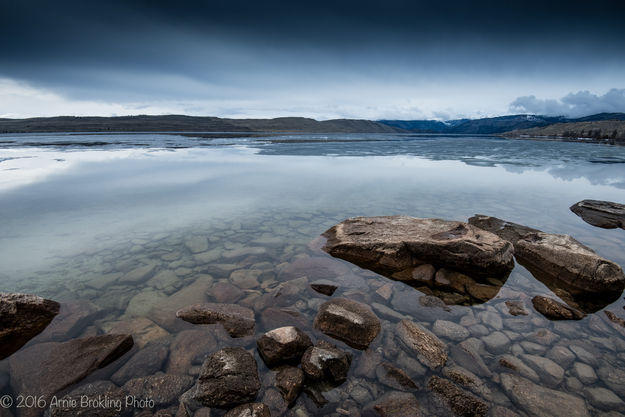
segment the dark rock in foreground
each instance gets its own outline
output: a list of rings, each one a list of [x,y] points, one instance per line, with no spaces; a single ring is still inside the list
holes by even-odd
[[[226,331],[233,337],[242,337],[254,334],[255,320],[254,312],[251,309],[235,304],[203,303],[189,306],[177,311],[176,316],[181,319],[194,324],[212,324],[221,323]]]
[[[576,203],[570,207],[571,211],[583,219],[585,222],[594,226],[609,229],[620,228],[625,230],[625,205],[613,202],[593,200],[583,200]]]
[[[71,340],[63,343],[51,342],[33,345],[13,355],[9,361],[13,391],[17,394],[21,393],[25,395],[42,396],[47,402],[52,395],[78,382],[96,370],[104,367],[117,359],[133,347],[133,338],[129,335],[102,335],[91,337]],[[24,416],[31,416],[38,415],[43,411],[35,408],[25,409],[19,415]]]
[[[379,333],[381,328],[379,319],[367,305],[355,301],[342,298],[338,298],[329,301],[321,305],[318,313],[314,321],[314,327],[328,335],[344,342],[350,346],[357,349],[366,349]]]
[[[294,326],[287,326],[272,330],[266,333],[258,339],[257,344],[258,349],[263,359],[268,366],[273,366],[277,364],[295,361],[299,361],[302,356],[308,347],[313,346],[309,336]]]
[[[466,392],[450,381],[433,375],[428,382],[428,389],[440,395],[456,415],[462,417],[482,417],[487,415],[489,407],[486,403],[470,393]]]
[[[436,219],[424,219],[401,216],[382,216],[380,217],[359,217],[348,219],[334,226],[323,234],[328,240],[323,249],[331,255],[351,262],[387,276],[425,264],[431,264],[437,267],[446,267],[476,277],[506,276],[514,266],[512,244],[495,235],[461,222]]]
[[[223,417],[271,417],[270,410],[265,404],[261,403],[250,403],[248,404],[244,404],[236,407],[227,412]]]
[[[15,352],[33,337],[42,332],[59,312],[60,308],[59,303],[33,295],[13,293],[0,292],[0,360],[4,359]]]
[[[341,384],[346,380],[348,371],[352,360],[352,355],[337,348],[328,342],[320,341],[314,346],[309,347],[302,357],[302,369],[308,378],[312,380],[325,380],[337,384]]]
[[[585,315],[584,313],[550,298],[542,296],[536,296],[532,299],[532,303],[535,309],[546,317],[552,320],[581,320]]]
[[[110,381],[97,381],[76,388],[67,395],[59,399],[57,406],[50,406],[50,417],[73,417],[78,416],[101,417],[123,417],[131,414],[133,410],[126,405],[126,393]],[[81,401],[84,398],[95,400],[102,398],[109,400],[102,405],[94,401],[90,402],[85,406]]]
[[[515,256],[519,262],[531,272],[535,277],[549,286],[549,282],[559,282],[564,284],[566,290],[572,294],[589,293],[607,293],[622,292],[625,287],[625,276],[621,268],[616,264],[599,256],[591,249],[585,246],[570,236],[565,235],[545,233],[489,216],[477,215],[469,219],[470,223],[511,241],[514,245]]]
[[[207,407],[228,408],[254,401],[261,387],[256,362],[248,352],[241,348],[226,348],[218,351],[209,356],[203,364],[198,381],[199,383],[194,398]]]

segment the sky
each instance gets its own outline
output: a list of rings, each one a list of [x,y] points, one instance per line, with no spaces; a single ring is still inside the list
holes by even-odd
[[[625,7],[621,1],[447,1],[353,0],[283,1],[231,0],[209,1],[92,1],[4,0],[0,2],[0,117],[14,118],[63,115],[183,114],[228,117],[265,117],[302,116],[320,119],[343,118],[387,119],[456,119],[527,113],[576,117],[601,112],[625,112]]]

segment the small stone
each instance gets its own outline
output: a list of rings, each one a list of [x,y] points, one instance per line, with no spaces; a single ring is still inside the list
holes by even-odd
[[[232,272],[230,276],[230,281],[236,286],[242,289],[248,289],[255,288],[259,286],[258,277],[264,272],[261,270],[243,269],[241,270],[237,270]]]
[[[281,393],[284,399],[290,407],[295,402],[302,390],[304,383],[304,372],[299,368],[291,366],[286,366],[279,369],[276,378],[276,386]]]
[[[481,338],[485,346],[488,351],[494,354],[499,354],[507,351],[510,346],[510,340],[504,333],[496,331],[492,333],[487,336]]]
[[[243,297],[244,293],[240,288],[235,286],[228,282],[222,281],[218,282],[210,289],[209,294],[219,303],[234,303]]]
[[[536,296],[532,299],[532,303],[535,309],[546,317],[552,320],[579,320],[586,316],[585,314],[564,304],[547,297],[541,296]]]
[[[268,406],[262,403],[248,403],[236,407],[228,411],[223,417],[272,417]]]
[[[455,415],[463,417],[484,417],[488,412],[489,407],[486,403],[475,396],[466,392],[450,381],[433,375],[428,382],[428,389],[436,393],[441,396],[452,410]]]
[[[382,286],[376,290],[376,294],[384,300],[386,301],[390,300],[391,296],[392,296],[393,288],[392,284],[388,283]]]
[[[254,334],[255,320],[254,310],[234,304],[202,303],[189,306],[177,311],[175,316],[181,319],[194,324],[210,324],[221,323],[226,331],[233,337],[242,337]]]
[[[144,317],[129,319],[111,323],[106,326],[103,326],[106,331],[111,334],[131,334],[133,337],[137,346],[142,348],[151,342],[167,337],[169,333],[152,321]]]
[[[391,388],[403,391],[411,391],[416,390],[419,388],[406,373],[400,369],[388,363],[382,363],[376,367],[376,375],[379,381],[385,385],[389,386]]]
[[[512,315],[516,316],[521,315],[526,315],[528,314],[524,307],[523,303],[519,301],[515,301],[509,300],[505,302],[505,303],[508,309],[508,312]]]
[[[465,339],[469,337],[470,335],[469,331],[464,327],[455,323],[449,321],[441,320],[436,320],[432,328],[433,333],[440,337],[444,337],[454,341],[460,341]]]
[[[425,416],[421,413],[419,404],[414,395],[408,393],[392,392],[382,397],[378,403],[373,406],[374,410],[382,417],[421,417]]]
[[[481,352],[480,351],[483,344],[480,340],[474,338],[470,338],[452,346],[451,351],[452,356],[458,365],[482,377],[491,377],[492,373],[483,361]]]
[[[193,363],[198,359],[202,361],[212,352],[217,348],[217,342],[213,334],[204,329],[184,330],[177,334],[170,346],[170,351],[166,371],[171,374],[187,374]]]
[[[563,368],[566,369],[569,365],[573,363],[576,357],[574,353],[571,350],[564,346],[555,346],[547,353],[546,357],[552,360],[558,364]]]
[[[346,380],[348,371],[352,360],[352,355],[343,351],[324,341],[320,341],[314,346],[309,347],[304,354],[301,361],[303,370],[307,377],[313,380],[328,380],[333,383],[340,384]]]
[[[564,369],[548,358],[532,355],[523,354],[521,357],[528,365],[538,373],[542,381],[549,385],[554,387],[560,384],[564,377]]]
[[[117,385],[121,386],[129,380],[133,378],[145,376],[154,374],[160,370],[169,352],[168,346],[163,343],[156,342],[148,345],[136,353],[118,370],[112,375],[111,380]]]
[[[535,371],[518,358],[514,356],[510,355],[503,355],[498,358],[498,362],[500,366],[508,370],[514,371],[516,373],[534,382],[539,382],[540,378],[536,371]]]
[[[446,363],[448,357],[446,345],[427,329],[418,324],[408,320],[403,320],[397,324],[396,331],[398,338],[410,349],[416,353],[418,359],[424,364],[432,369],[438,368],[442,366]]]
[[[608,411],[613,410],[625,410],[625,402],[621,399],[613,392],[605,388],[601,387],[596,387],[594,388],[587,388],[585,392],[590,403],[594,406],[600,409]]]
[[[184,242],[189,251],[195,254],[204,252],[208,250],[208,242],[206,237],[198,236],[193,236],[188,238]]]
[[[314,327],[319,330],[328,335],[344,342],[354,348],[363,350],[367,348],[380,331],[380,322],[378,318],[367,305],[354,301],[343,298],[338,298],[329,301],[321,305],[320,309],[314,321]]]
[[[309,336],[295,326],[285,326],[269,331],[260,337],[257,342],[257,346],[262,358],[268,366],[273,366],[277,364],[295,361],[299,361],[304,353],[312,344]]]
[[[597,376],[593,368],[585,364],[577,361],[574,365],[573,369],[575,373],[581,382],[587,385],[593,384],[597,380]]]
[[[502,319],[500,315],[494,312],[490,311],[482,311],[477,316],[482,322],[484,324],[496,330],[503,330],[503,323]]]
[[[335,283],[329,280],[325,279],[321,279],[313,282],[310,285],[312,289],[321,294],[329,296],[332,296],[338,287]]]
[[[169,374],[156,374],[149,376],[141,377],[132,379],[125,383],[122,389],[130,396],[137,398],[148,398],[154,401],[155,405],[160,407],[172,404],[177,400],[179,396],[193,386],[194,382],[194,378],[190,376]]]
[[[614,367],[602,366],[597,371],[598,376],[604,384],[618,395],[623,398],[625,398],[625,370],[620,369]]]

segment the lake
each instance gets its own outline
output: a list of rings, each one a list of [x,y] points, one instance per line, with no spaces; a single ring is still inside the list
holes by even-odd
[[[581,398],[591,416],[625,409],[625,363],[625,333],[607,319],[603,309],[625,318],[623,297],[599,303],[597,310],[579,321],[550,321],[534,310],[530,301],[534,295],[556,295],[518,264],[495,297],[483,303],[434,308],[418,304],[424,292],[324,254],[314,242],[324,231],[344,219],[356,216],[402,215],[465,221],[476,213],[494,216],[549,232],[571,235],[607,259],[625,266],[625,230],[604,230],[585,223],[568,209],[583,198],[625,203],[625,148],[590,144],[515,140],[492,137],[356,134],[237,137],[215,135],[205,138],[167,134],[0,134],[0,276],[3,291],[29,292],[61,302],[77,318],[63,334],[42,333],[28,344],[129,330],[135,337],[135,349],[98,376],[110,379],[121,363],[141,349],[160,340],[170,351],[157,367],[167,373],[178,372],[196,377],[205,356],[226,346],[240,346],[254,352],[263,384],[257,399],[271,406],[274,414],[286,411],[271,383],[271,373],[254,348],[258,336],[285,320],[277,310],[286,309],[297,315],[296,323],[315,340],[326,340],[354,354],[347,381],[337,387],[315,387],[326,399],[325,405],[314,403],[312,394],[302,393],[288,415],[356,415],[395,389],[376,370],[376,364],[385,362],[402,370],[421,388],[414,393],[426,415],[452,415],[425,389],[431,375],[448,375],[425,367],[394,338],[396,322],[406,317],[433,331],[440,328],[438,321],[450,322],[466,329],[463,337],[436,332],[451,350],[447,368],[464,364],[451,348],[467,339],[476,342],[486,370],[468,390],[490,405],[493,414],[505,408],[522,416],[533,415],[532,407],[513,395],[502,385],[502,374],[517,372],[537,385]],[[339,286],[333,297],[344,297],[371,305],[382,322],[382,331],[366,352],[356,350],[311,328],[320,305],[331,298],[313,291],[308,284],[318,279],[333,279]],[[217,325],[195,326],[175,318],[176,310],[194,302],[231,302],[253,309],[257,322],[254,336],[231,338]],[[7,361],[0,362],[0,389],[14,396]],[[529,315],[511,316],[504,302],[510,300],[520,301]],[[208,341],[191,348],[182,343],[191,332]],[[522,362],[521,370],[502,367],[502,357]],[[489,343],[494,333],[504,341],[495,348]],[[376,291],[390,282],[391,288],[386,297]],[[152,409],[177,407],[177,402]],[[114,377],[118,386],[127,381]]]

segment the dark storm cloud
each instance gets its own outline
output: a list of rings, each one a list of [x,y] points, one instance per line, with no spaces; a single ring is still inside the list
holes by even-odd
[[[3,1],[0,5],[0,75],[59,91],[65,96],[129,101],[155,98],[170,99],[232,96],[237,88],[241,98],[267,95],[277,88],[287,89],[327,82],[348,83],[359,77],[374,80],[382,85],[389,80],[409,84],[419,77],[446,75],[450,82],[481,77],[481,81],[504,74],[541,78],[562,71],[579,77],[590,71],[599,61],[604,68],[621,68],[625,61],[625,33],[620,2],[544,1],[509,2],[481,1],[316,1],[302,2],[238,0],[208,1],[24,1]]]
[[[525,113],[558,116],[561,115],[572,117],[577,117],[605,112],[625,112],[625,89],[612,89],[602,95],[594,94],[588,91],[580,91],[576,93],[571,93],[559,99],[540,99],[532,95],[517,98],[510,106],[511,111],[519,113]]]

